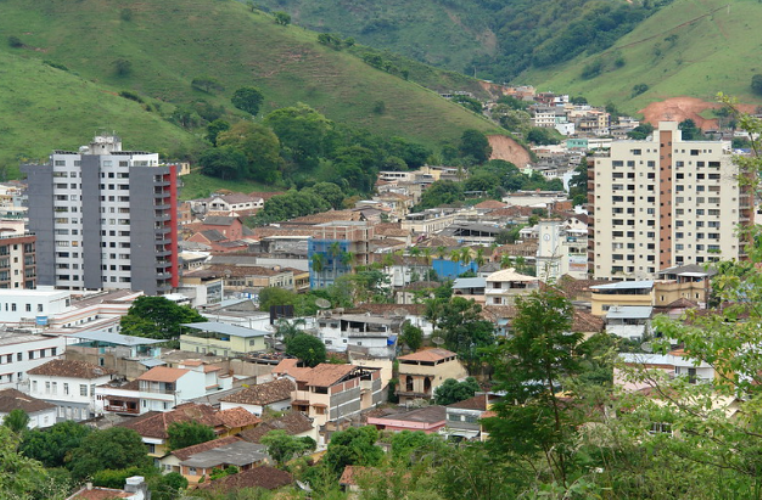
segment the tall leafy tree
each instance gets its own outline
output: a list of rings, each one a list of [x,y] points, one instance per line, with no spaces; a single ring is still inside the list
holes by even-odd
[[[13,431],[14,433],[19,434],[27,429],[30,419],[29,415],[23,410],[18,408],[12,410],[5,416],[3,418],[2,424]]]
[[[208,321],[196,311],[188,306],[179,305],[161,296],[152,297],[148,296],[141,296],[134,301],[127,314],[121,318],[120,323],[122,334],[159,339],[170,339],[178,337],[183,331],[182,323],[204,322]]]
[[[305,362],[308,366],[313,367],[326,361],[327,354],[325,344],[319,339],[307,334],[302,333],[297,335],[288,342],[286,346],[286,354],[293,356]]]
[[[472,377],[468,377],[467,379],[461,382],[451,378],[445,380],[443,384],[436,388],[434,396],[436,404],[441,405],[448,405],[469,399],[474,396],[476,392],[480,390],[479,384],[476,379]]]
[[[516,315],[512,323],[511,334],[493,349],[493,359],[495,390],[505,394],[504,399],[493,407],[499,416],[485,420],[485,424],[490,433],[489,443],[495,451],[517,458],[533,460],[539,456],[546,457],[548,468],[557,482],[566,486],[571,466],[570,462],[572,438],[576,426],[580,423],[567,404],[568,399],[560,397],[561,383],[565,377],[573,377],[581,372],[581,368],[573,352],[583,339],[580,333],[570,333],[573,310],[571,303],[555,291],[547,290],[516,298]]]
[[[323,155],[325,151],[326,141],[329,133],[334,127],[333,123],[320,113],[304,104],[300,103],[295,106],[277,109],[266,116],[264,123],[272,129],[280,140],[286,154],[295,162],[310,168],[317,165],[317,158]]]
[[[278,466],[282,466],[293,458],[309,451],[315,450],[317,444],[311,437],[298,437],[287,434],[285,430],[272,430],[262,437],[260,443],[268,447],[268,453],[276,462]]]
[[[258,89],[248,86],[237,89],[231,99],[232,104],[237,108],[253,115],[257,115],[264,100],[264,96]]]
[[[329,468],[337,475],[341,474],[347,465],[370,466],[380,465],[384,457],[384,452],[376,443],[379,437],[377,429],[372,426],[354,427],[333,434],[326,453],[323,460]]]
[[[229,129],[217,135],[217,144],[221,147],[230,147],[245,155],[247,162],[247,168],[244,173],[246,178],[271,184],[279,180],[283,162],[280,157],[280,142],[272,130],[262,125],[253,123],[249,121],[242,121],[235,124]]]
[[[478,163],[484,163],[488,161],[490,156],[492,153],[492,149],[486,136],[480,131],[473,129],[468,129],[463,132],[459,145],[459,151],[462,156],[467,157],[471,157]]]
[[[41,462],[46,468],[58,468],[64,466],[69,453],[80,446],[82,442],[93,430],[89,427],[80,425],[73,421],[63,421],[55,424],[51,427],[46,429],[33,429],[26,432],[19,450],[26,456]]]
[[[476,372],[482,361],[482,349],[494,345],[494,326],[492,322],[481,318],[481,306],[472,300],[468,300],[462,297],[453,297],[448,301],[442,302],[437,324],[440,332],[445,342],[443,346],[457,353],[468,369],[470,373]]]
[[[135,431],[124,427],[113,427],[109,429],[94,431],[85,438],[80,446],[73,451],[67,465],[71,471],[74,478],[80,480],[90,476],[99,471],[106,469],[124,469],[130,467],[147,468],[152,466],[152,461],[147,454],[147,447],[143,444],[141,436]]]

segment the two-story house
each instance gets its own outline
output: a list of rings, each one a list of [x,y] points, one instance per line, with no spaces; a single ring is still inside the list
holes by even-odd
[[[539,285],[539,279],[535,277],[523,275],[517,272],[512,268],[508,268],[491,274],[486,279],[485,301],[486,305],[503,305],[512,306],[516,296],[526,294],[538,289]]]
[[[265,337],[269,332],[212,321],[196,323],[182,325],[192,330],[180,336],[180,350],[202,354],[214,354],[227,357],[237,355],[266,350]]]
[[[380,369],[350,365],[341,365],[322,363],[311,369],[297,368],[293,377],[296,383],[296,388],[292,394],[292,408],[305,414],[312,419],[316,426],[322,426],[331,421],[336,421],[357,415],[363,410],[373,407],[383,401],[382,383]]]
[[[223,410],[239,407],[243,408],[254,415],[261,416],[266,408],[275,411],[287,411],[291,409],[291,398],[292,392],[295,388],[294,382],[287,378],[283,378],[274,381],[248,387],[237,393],[226,396],[220,400],[220,408]]]
[[[468,376],[467,371],[457,358],[457,354],[448,350],[438,348],[425,350],[399,357],[399,384],[397,391],[401,404],[406,404],[418,399],[424,399],[428,400],[434,398],[434,391],[447,379],[452,378],[458,380],[463,380]]]
[[[114,377],[114,372],[103,367],[80,361],[56,359],[27,371],[30,382],[29,395],[55,405],[58,413],[57,417],[59,421],[68,420],[78,421],[85,420],[103,412],[102,402],[96,398],[95,390],[97,386],[108,382]]]
[[[441,432],[449,438],[459,440],[475,440],[480,438],[481,430],[481,425],[479,421],[490,408],[493,402],[499,399],[498,395],[484,394],[479,394],[466,400],[451,404],[446,407],[446,412],[447,422],[446,426]]]
[[[396,344],[396,339],[400,332],[404,318],[400,317],[385,317],[368,314],[364,315],[356,314],[334,315],[328,314],[318,318],[317,324],[320,337],[324,342],[329,350],[336,350],[341,351],[346,350],[348,346],[354,346],[374,357],[389,357],[393,356]]]

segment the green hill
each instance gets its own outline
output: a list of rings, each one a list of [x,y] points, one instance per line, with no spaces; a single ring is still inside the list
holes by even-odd
[[[524,0],[418,0],[413,4],[403,0],[258,0],[256,4],[262,4],[271,10],[285,11],[292,15],[296,23],[318,31],[334,32],[353,37],[363,44],[392,51],[423,62],[498,82],[510,80],[529,67],[544,67],[568,60],[583,52],[601,52],[643,20],[673,0]]]
[[[198,142],[195,137],[163,119],[159,114],[146,111],[139,103],[121,97],[75,75],[53,68],[34,59],[22,59],[0,50],[0,114],[2,121],[0,128],[0,178],[17,177],[19,162],[43,159],[54,149],[75,149],[91,140],[96,132],[103,130],[116,130],[124,137],[125,146],[163,152],[168,155],[180,155],[193,149]]]
[[[459,137],[463,129],[473,128],[488,132],[496,131],[495,125],[419,85],[370,66],[354,55],[318,44],[315,33],[296,26],[277,26],[271,16],[230,0],[148,0],[116,3],[108,0],[81,0],[74,2],[4,0],[0,20],[0,31],[15,43],[0,44],[1,60],[15,61],[11,67],[3,67],[3,82],[13,87],[13,92],[0,94],[0,105],[19,113],[17,102],[44,109],[55,102],[64,109],[70,101],[83,112],[42,120],[24,117],[26,125],[17,127],[18,142],[9,144],[12,156],[44,154],[53,147],[73,147],[92,135],[94,128],[113,125],[128,144],[172,151],[200,142],[200,133],[193,140],[180,127],[152,127],[159,114],[170,119],[176,105],[201,110],[208,115],[235,113],[229,99],[235,89],[249,84],[261,89],[266,98],[262,113],[299,102],[307,103],[335,121],[355,125],[386,136],[399,135],[432,147]],[[120,108],[90,108],[90,95],[117,93],[125,88],[159,101],[151,101],[159,113],[140,113],[140,105],[114,97]],[[222,82],[225,90],[209,93],[191,88],[192,79],[208,74]],[[122,109],[132,109],[146,121],[133,127],[144,132],[132,136],[132,128],[123,124],[133,118],[121,117]],[[44,71],[33,83],[24,73],[15,73],[16,64]],[[42,59],[63,65],[71,71],[71,76],[39,64]],[[32,136],[36,122],[49,129],[49,137]],[[437,72],[426,77],[432,81],[441,73],[444,87],[456,76]],[[120,61],[129,68],[120,75],[115,62]],[[383,114],[373,110],[379,101],[385,104]],[[178,144],[161,147],[165,136]],[[76,88],[82,89],[75,99],[67,96]],[[160,138],[142,142],[139,138],[149,136]]]
[[[753,75],[762,72],[759,62],[759,48],[762,44],[762,34],[755,21],[762,18],[762,4],[756,0],[677,0],[646,20],[633,31],[621,39],[610,49],[600,54],[577,58],[567,63],[544,70],[533,69],[521,75],[520,80],[547,89],[585,96],[592,102],[602,103],[612,101],[624,111],[634,113],[649,103],[673,96],[690,96],[712,101],[719,91],[736,96],[743,102],[762,103],[762,99],[752,94],[750,84]],[[639,84],[646,84],[649,90],[633,97],[633,87]],[[598,69],[601,73],[589,79],[582,78],[582,72]]]

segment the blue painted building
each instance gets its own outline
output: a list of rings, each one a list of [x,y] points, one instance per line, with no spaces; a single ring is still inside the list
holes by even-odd
[[[345,256],[350,252],[351,241],[347,240],[325,239],[317,239],[311,238],[308,242],[308,256],[309,262],[310,284],[310,289],[325,288],[333,284],[337,278],[351,271],[351,267]],[[323,268],[316,271],[318,260],[319,260]],[[314,257],[319,254],[322,257]]]

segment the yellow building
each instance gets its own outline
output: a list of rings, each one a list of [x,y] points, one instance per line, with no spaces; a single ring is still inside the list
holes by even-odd
[[[632,306],[655,306],[654,281],[626,281],[624,282],[617,282],[610,284],[590,287],[591,291],[591,314],[598,316],[606,316],[608,310],[613,307]]]
[[[447,379],[452,378],[458,380],[464,380],[468,374],[464,367],[457,358],[457,354],[448,350],[436,348],[425,350],[399,357],[399,384],[397,391],[401,405],[416,399],[433,399],[435,390]]]
[[[183,326],[190,328],[191,332],[180,336],[180,350],[204,354],[210,353],[220,356],[231,356],[266,350],[265,337],[269,332],[262,331],[216,322],[209,322],[185,324]]]

